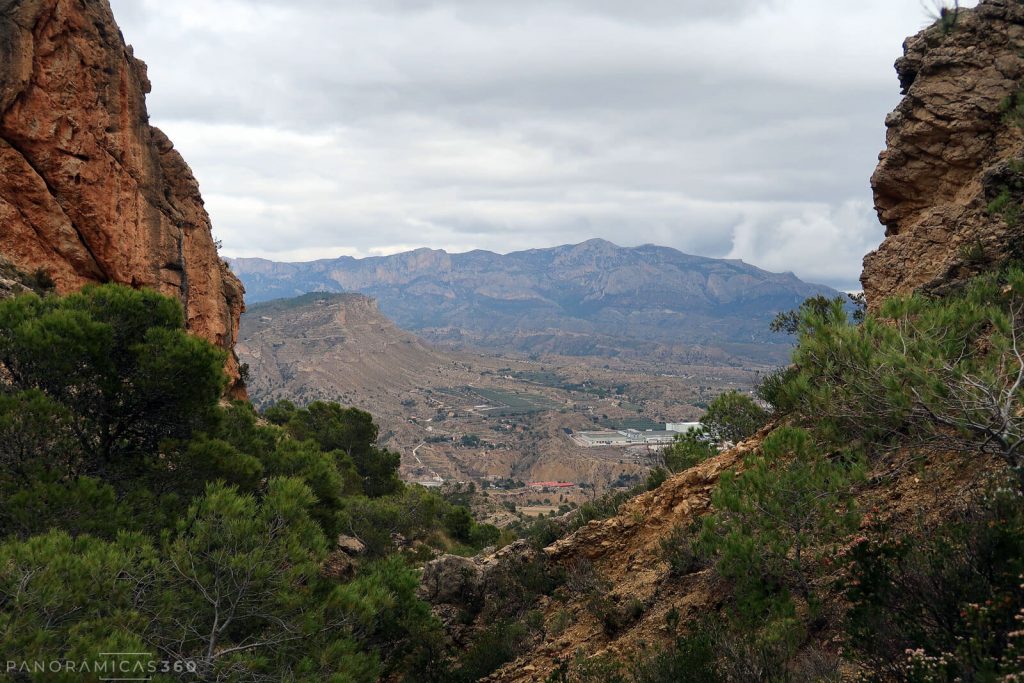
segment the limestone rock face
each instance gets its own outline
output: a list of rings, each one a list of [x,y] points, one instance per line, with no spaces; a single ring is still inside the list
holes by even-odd
[[[976,8],[961,10],[950,27],[933,26],[908,39],[896,67],[905,97],[887,119],[887,147],[871,180],[879,218],[886,227],[886,237],[879,249],[865,257],[862,281],[869,303],[874,309],[888,296],[920,291],[937,293],[982,270],[1020,254],[1024,227],[1004,214],[987,209],[1003,191],[1020,194],[1022,166],[1014,163],[1024,149],[1024,135],[1019,124],[1004,109],[1016,104],[1024,73],[1024,5],[1014,0],[983,0]]]
[[[149,125],[144,95],[150,91],[145,64],[135,58],[118,29],[107,0],[0,0],[0,252],[25,272],[47,271],[62,293],[90,283],[113,282],[154,289],[182,300],[190,331],[232,352],[226,371],[237,380],[239,367],[232,351],[243,306],[243,288],[218,256],[210,221],[191,170],[163,132]],[[235,395],[245,394],[236,380]]]

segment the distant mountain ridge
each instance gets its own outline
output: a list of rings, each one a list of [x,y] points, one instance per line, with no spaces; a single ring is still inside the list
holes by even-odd
[[[839,293],[825,286],[805,283],[791,273],[773,274],[742,262],[688,255],[671,248],[648,245],[625,248],[597,239],[573,245],[500,254],[484,251],[450,254],[442,250],[421,249],[394,255],[359,259],[346,257],[302,263],[282,263],[259,259],[230,259],[231,267],[244,283],[249,303],[316,292],[358,292],[378,299],[382,312],[402,327],[432,341],[506,351],[611,356],[635,354],[684,360],[695,353],[704,361],[736,356],[766,360],[782,358],[788,341],[768,331],[768,323],[779,312],[797,307],[804,299],[819,294],[834,296]]]

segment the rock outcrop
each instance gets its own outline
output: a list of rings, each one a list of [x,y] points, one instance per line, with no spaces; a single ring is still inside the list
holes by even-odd
[[[758,448],[769,427],[750,440],[666,481],[660,487],[626,502],[615,516],[591,522],[538,552],[522,539],[491,554],[468,558],[447,555],[425,564],[419,594],[432,605],[435,615],[441,619],[452,642],[459,647],[471,642],[475,633],[491,624],[487,616],[501,613],[510,600],[508,575],[522,574],[522,569],[532,564],[579,575],[583,566],[595,581],[607,582],[609,599],[619,604],[635,598],[645,604],[645,612],[638,622],[616,637],[610,639],[587,607],[591,595],[574,588],[570,579],[558,600],[542,596],[532,607],[541,613],[547,626],[569,615],[568,626],[544,629],[544,635],[528,646],[525,653],[484,680],[508,683],[533,683],[548,680],[560,662],[601,654],[628,656],[669,638],[665,627],[667,614],[675,608],[685,623],[715,610],[724,593],[709,571],[703,570],[681,581],[667,580],[668,568],[662,556],[661,541],[678,525],[689,525],[710,509],[712,491],[723,472],[741,467],[744,456]],[[477,615],[474,622],[467,615]]]
[[[1021,254],[1024,231],[1018,208],[1024,195],[1024,132],[1024,95],[1021,90],[1024,73],[1024,5],[1015,0],[983,0],[976,8],[962,10],[905,41],[905,55],[895,64],[905,97],[887,119],[887,147],[871,180],[879,218],[886,227],[886,237],[879,249],[865,257],[862,281],[870,306],[877,307],[888,296],[918,291],[938,293],[983,270]]]
[[[150,288],[181,299],[189,328],[193,333],[232,351],[243,306],[243,288],[218,255],[197,182],[168,137],[149,124],[144,95],[151,89],[144,63],[136,59],[118,29],[107,0],[0,0],[0,250],[15,266],[27,272],[46,271],[62,293],[90,283],[115,282]],[[226,371],[237,380],[239,366],[232,352]],[[245,392],[236,380],[235,395]]]
[[[513,606],[519,577],[529,572],[531,566],[540,572],[546,561],[526,540],[519,540],[494,552],[485,551],[478,556],[470,558],[446,554],[424,565],[418,595],[431,604],[433,613],[442,623],[451,642],[458,647],[464,647],[470,643],[473,635],[482,625],[488,625],[494,615],[506,615]]]
[[[29,275],[18,269],[6,259],[0,256],[0,300],[35,291],[40,292],[44,289]]]

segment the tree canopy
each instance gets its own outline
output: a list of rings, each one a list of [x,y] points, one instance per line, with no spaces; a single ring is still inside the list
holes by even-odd
[[[439,548],[476,547],[497,537],[497,530],[474,521],[469,511],[419,487],[406,487],[398,478],[399,456],[377,446],[377,427],[368,413],[322,401],[303,408],[283,403],[261,418],[248,403],[222,404],[224,352],[186,332],[180,303],[152,292],[105,284],[65,297],[28,295],[0,303],[0,361],[9,381],[0,384],[0,590],[0,648],[8,661],[94,658],[101,652],[146,652],[147,657],[184,664],[198,680],[373,681],[385,677],[444,680],[447,663],[439,623],[416,595],[417,574],[395,538]],[[360,537],[369,548],[350,574],[339,578],[327,571],[340,532]],[[159,673],[152,680],[176,680]]]
[[[706,413],[700,420],[706,433],[713,441],[737,443],[751,436],[768,421],[768,413],[748,395],[732,390],[717,396],[708,406]]]

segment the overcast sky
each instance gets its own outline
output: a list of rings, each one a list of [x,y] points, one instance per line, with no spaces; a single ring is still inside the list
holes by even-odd
[[[884,117],[900,100],[893,65],[905,37],[927,25],[932,0],[223,0],[110,0],[126,39],[148,66],[154,89],[148,100],[152,121],[166,131],[195,171],[225,255],[291,260],[386,254],[424,246],[459,251],[480,248],[503,252],[604,238],[625,246],[654,243],[706,256],[738,258],[773,271],[793,271],[804,279],[856,290],[863,255],[880,242],[883,231],[874,214],[868,179],[884,143]]]

